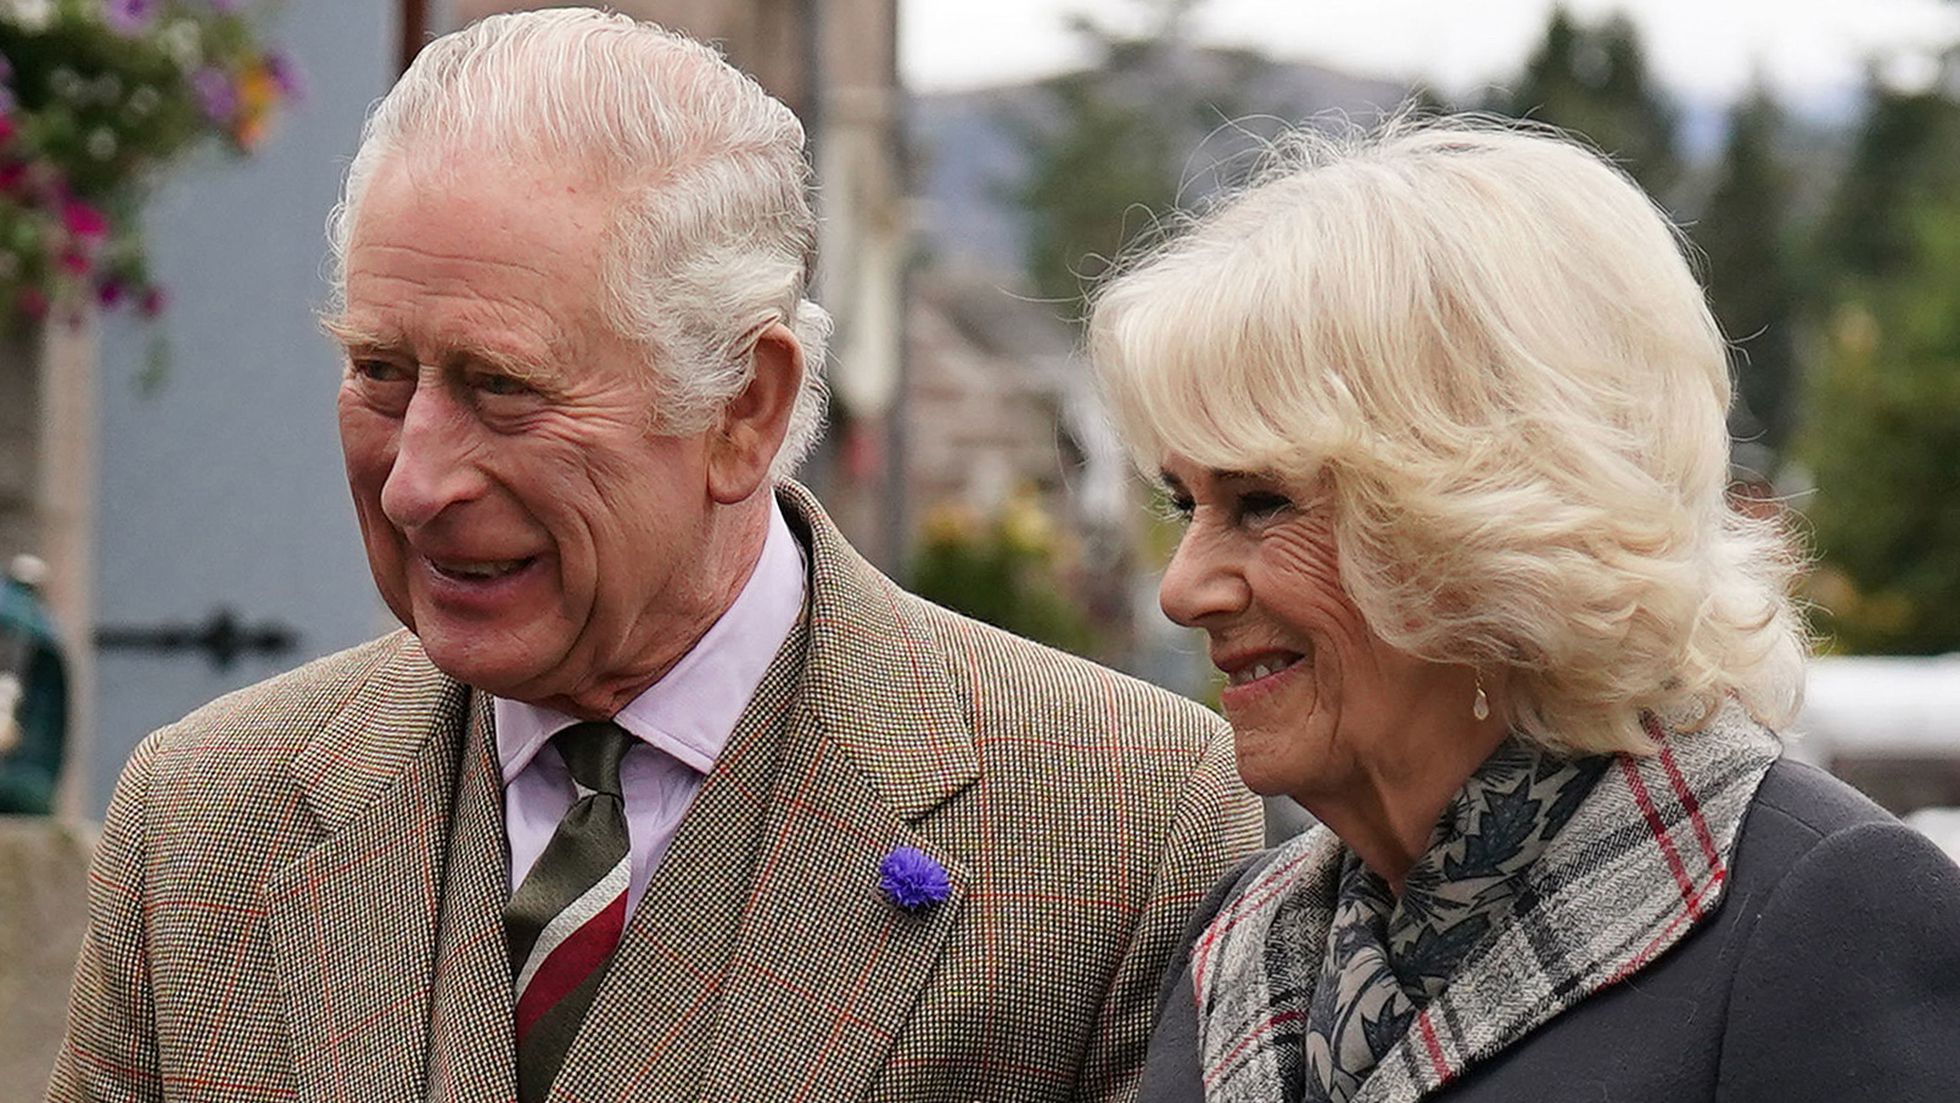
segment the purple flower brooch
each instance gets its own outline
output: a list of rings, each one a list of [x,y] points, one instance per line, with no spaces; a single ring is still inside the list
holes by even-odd
[[[950,883],[945,869],[940,863],[919,849],[911,847],[898,847],[884,857],[879,865],[880,887],[897,906],[911,913],[944,901],[950,893]]]

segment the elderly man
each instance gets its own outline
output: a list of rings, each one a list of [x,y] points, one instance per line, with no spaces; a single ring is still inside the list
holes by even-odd
[[[814,237],[798,121],[702,45],[619,17],[564,10],[493,18],[431,45],[371,118],[334,227],[340,298],[328,325],[348,354],[338,412],[349,478],[377,586],[407,630],[226,698],[147,739],[129,763],[108,815],[55,1099],[834,1100],[1105,1099],[1132,1092],[1167,953],[1201,891],[1257,840],[1256,807],[1233,779],[1230,736],[1212,714],[1106,671],[965,620],[906,595],[853,554],[807,492],[785,478],[819,424],[824,314],[803,297]]]

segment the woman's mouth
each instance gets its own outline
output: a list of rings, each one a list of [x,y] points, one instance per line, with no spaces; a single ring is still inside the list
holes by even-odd
[[[1285,654],[1268,657],[1236,668],[1228,672],[1228,684],[1235,687],[1249,685],[1289,669],[1303,661],[1304,656],[1297,654]]]

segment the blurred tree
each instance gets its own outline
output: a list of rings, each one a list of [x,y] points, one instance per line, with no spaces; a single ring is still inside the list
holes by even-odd
[[[1036,294],[1055,302],[1079,303],[1086,288],[1142,234],[1155,230],[1157,217],[1194,196],[1180,194],[1186,154],[1222,123],[1248,114],[1234,90],[1253,84],[1269,61],[1249,51],[1212,51],[1221,79],[1208,79],[1188,32],[1188,16],[1200,0],[1139,0],[1153,27],[1144,37],[1126,36],[1086,19],[1075,20],[1074,31],[1091,42],[1097,65],[1045,81],[1045,110],[1038,119],[1016,120],[1020,139],[1029,156],[1027,174],[1008,194],[1028,212],[1024,222],[1026,270]]]
[[[1580,27],[1562,7],[1554,10],[1541,43],[1530,57],[1514,89],[1495,98],[1488,109],[1515,117],[1537,119],[1581,134],[1623,166],[1650,194],[1665,202],[1680,176],[1680,162],[1676,147],[1674,111],[1655,88],[1648,73],[1637,30],[1629,19],[1618,15],[1595,27]]]
[[[1843,651],[1926,654],[1960,650],[1960,297],[1960,192],[1915,204],[1899,221],[1905,232],[1894,242],[1913,263],[1884,277],[1870,279],[1845,296],[1831,318],[1823,356],[1815,372],[1809,409],[1820,411],[1805,424],[1801,448],[1817,484],[1808,512],[1822,562],[1811,586],[1823,628]]]
[[[1768,90],[1760,85],[1732,112],[1728,136],[1707,204],[1690,237],[1704,253],[1711,304],[1725,335],[1735,344],[1738,398],[1731,415],[1731,431],[1739,438],[1757,440],[1780,458],[1797,416],[1799,393],[1795,330],[1800,311],[1800,289],[1787,238],[1791,192],[1791,178],[1777,155],[1783,115]]]
[[[1030,495],[1010,501],[994,518],[982,520],[956,507],[941,508],[926,521],[909,588],[922,597],[1024,637],[1079,654],[1092,654],[1096,641],[1083,606],[1070,595],[1061,582],[1061,550],[1053,521]]]
[[[1874,72],[1867,84],[1865,117],[1855,133],[1855,144],[1820,233],[1820,262],[1830,282],[1892,277],[1911,265],[1917,229],[1910,224],[1916,200],[1953,190],[1960,180],[1955,154],[1960,151],[1960,106],[1939,91],[1906,91],[1890,88]]]
[[[1111,94],[1099,70],[1056,77],[1048,89],[1062,120],[1053,130],[1029,131],[1030,171],[1014,195],[1027,211],[1024,242],[1026,270],[1036,293],[1047,300],[1074,303],[1083,295],[1085,283],[1094,280],[1139,231],[1150,226],[1154,214],[1173,207],[1177,194],[1171,131],[1147,111]]]

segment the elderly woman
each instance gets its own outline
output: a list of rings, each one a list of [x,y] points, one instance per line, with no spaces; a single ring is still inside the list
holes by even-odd
[[[1621,173],[1582,147],[1545,133],[1450,121],[1391,125],[1367,140],[1295,139],[1281,166],[1122,273],[1096,297],[1089,340],[1117,422],[1186,525],[1160,594],[1168,616],[1206,631],[1247,785],[1303,804],[1322,825],[1243,866],[1206,901],[1167,983],[1143,1087],[1146,1101],[1647,1101],[1960,1100],[1960,872],[1929,843],[1829,775],[1779,758],[1779,730],[1797,708],[1807,641],[1787,593],[1795,562],[1776,526],[1735,511],[1726,499],[1730,389],[1724,345],[1667,219]]]

